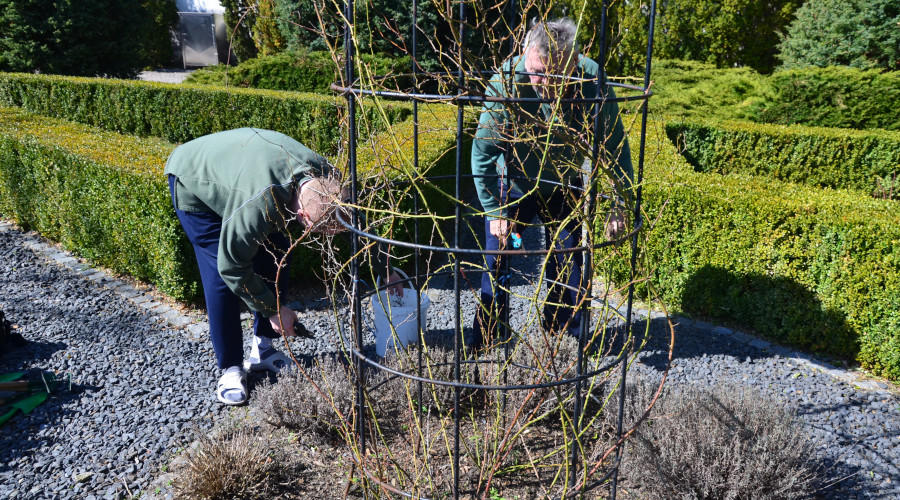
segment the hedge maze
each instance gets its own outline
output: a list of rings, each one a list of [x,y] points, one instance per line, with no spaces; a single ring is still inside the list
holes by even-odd
[[[648,181],[644,184],[648,229],[641,257],[653,274],[644,291],[665,301],[671,309],[749,329],[774,340],[857,362],[876,374],[900,381],[900,211],[894,191],[883,189],[900,173],[900,132],[883,129],[816,128],[805,125],[772,125],[694,115],[686,118],[655,114],[648,133]],[[277,129],[337,159],[342,155],[340,126],[345,114],[342,99],[314,94],[37,75],[0,73],[0,128],[0,214],[63,244],[66,248],[111,269],[151,282],[176,299],[198,299],[198,282],[190,250],[171,209],[161,169],[174,144],[214,131],[243,126]],[[363,170],[385,164],[383,140],[411,145],[411,109],[402,104],[363,103],[359,115],[370,135],[361,136],[359,164]],[[455,148],[454,111],[438,103],[420,108],[420,162],[433,176],[445,171]],[[627,259],[613,259],[613,276],[626,281]],[[828,75],[819,70],[811,81],[823,89]],[[317,265],[314,256],[300,253],[306,267]],[[761,106],[774,116],[775,105]],[[781,80],[797,81],[795,72]]]

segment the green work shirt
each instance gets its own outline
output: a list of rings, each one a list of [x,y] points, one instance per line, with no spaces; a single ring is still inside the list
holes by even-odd
[[[331,167],[326,159],[295,140],[278,132],[249,128],[242,128],[203,136],[177,147],[166,162],[165,174],[177,177],[174,200],[175,208],[185,211],[211,211],[222,217],[222,223],[217,258],[218,270],[225,284],[253,310],[269,316],[277,313],[275,296],[263,279],[253,271],[253,259],[270,233],[284,230],[293,217],[285,210],[299,184],[308,179],[330,173]]]
[[[480,202],[489,219],[506,216],[505,210],[501,207],[499,188],[496,175],[512,177],[505,181],[523,193],[527,193],[536,186],[547,196],[556,186],[539,180],[582,184],[584,150],[571,145],[574,140],[584,141],[589,152],[594,130],[591,104],[551,103],[510,103],[486,102],[483,106],[471,151],[471,168]],[[633,173],[630,151],[616,101],[605,100],[601,106],[600,131],[603,138],[601,152],[620,186],[631,189]],[[503,64],[501,72],[493,76],[486,87],[486,96],[534,98],[539,97],[525,72],[524,56],[518,56]],[[564,98],[593,98],[597,96],[598,63],[580,54],[571,79],[565,86]],[[612,88],[608,86],[604,91],[607,99],[616,98]],[[510,74],[510,64],[515,66],[515,75]],[[517,179],[513,176],[520,176],[527,179]],[[617,193],[622,197],[628,193]]]

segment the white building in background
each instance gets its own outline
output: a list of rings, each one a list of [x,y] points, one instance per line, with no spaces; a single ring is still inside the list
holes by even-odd
[[[180,60],[185,68],[189,67],[206,66],[235,61],[234,56],[229,54],[224,15],[225,9],[218,0],[176,0],[176,5],[179,15],[179,22],[177,36],[176,58]]]
[[[224,8],[218,0],[175,0],[176,7],[179,12],[194,12],[218,14],[224,14],[225,10]]]

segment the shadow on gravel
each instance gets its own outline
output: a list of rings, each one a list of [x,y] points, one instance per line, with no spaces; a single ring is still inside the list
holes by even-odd
[[[0,445],[0,473],[16,470],[16,466],[9,467],[11,462],[21,457],[32,454],[34,450],[53,444],[37,434],[48,427],[69,425],[68,421],[78,413],[78,403],[86,393],[100,390],[100,387],[92,385],[69,383],[60,375],[60,379],[48,400],[26,415],[18,414],[2,428],[3,435],[13,437]]]
[[[900,424],[886,430],[885,425],[867,421],[866,416],[869,412],[867,394],[853,392],[846,402],[829,404],[801,405],[797,412],[799,416],[810,417],[812,421],[827,421],[835,415],[848,415],[847,409],[857,409],[848,419],[861,419],[853,427],[866,430],[864,434],[854,434],[851,429],[834,426],[824,429],[834,435],[836,445],[847,451],[833,459],[825,459],[825,471],[835,484],[826,490],[830,492],[842,492],[848,483],[858,483],[857,487],[870,484],[872,472],[886,478],[900,478],[900,466],[890,451],[891,444],[900,441]],[[867,498],[900,498],[900,481],[894,481],[888,484],[869,485],[868,490],[872,492],[878,491],[878,495],[871,495]],[[869,462],[865,468],[856,463],[857,459],[850,455],[849,450],[860,449]]]
[[[859,349],[857,336],[847,323],[844,315],[839,311],[825,307],[814,293],[794,280],[757,274],[738,274],[720,267],[706,265],[695,271],[686,281],[681,299],[684,310],[689,313],[716,320],[727,320],[746,326],[767,337],[794,345],[802,349],[822,352],[854,360]]]
[[[13,348],[7,352],[6,351],[0,352],[0,373],[19,370],[24,364],[33,365],[35,361],[43,361],[49,359],[54,353],[68,348],[68,345],[60,342],[49,342],[31,341],[26,338],[27,343],[23,346]]]
[[[773,357],[774,353],[750,345],[729,336],[713,333],[707,330],[675,323],[675,342],[672,360],[710,357],[718,355],[730,356],[740,361],[754,361]],[[668,361],[668,351],[671,338],[668,323],[664,317],[650,320],[649,329],[645,320],[636,321],[633,327],[634,343],[639,346],[642,342],[646,341],[640,363],[660,371],[666,368]],[[624,335],[616,335],[617,343],[613,348],[617,353]]]

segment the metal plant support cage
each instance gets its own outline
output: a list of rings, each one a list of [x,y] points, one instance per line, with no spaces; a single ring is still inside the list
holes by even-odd
[[[593,271],[592,255],[595,250],[611,245],[630,244],[630,272],[634,278],[638,251],[638,234],[643,228],[641,205],[648,99],[652,95],[649,89],[656,1],[651,2],[645,69],[642,86],[609,82],[602,61],[606,60],[607,0],[603,0],[602,34],[597,96],[560,99],[575,104],[603,103],[606,99],[598,89],[614,86],[635,91],[637,95],[619,96],[611,100],[618,102],[641,100],[640,134],[638,160],[634,174],[633,223],[624,236],[594,244],[586,244],[586,230],[582,230],[581,243],[570,249],[503,249],[495,251],[461,246],[462,207],[457,202],[453,219],[453,246],[440,246],[420,243],[416,221],[413,241],[403,241],[381,236],[363,228],[360,213],[357,162],[357,99],[363,96],[412,102],[414,154],[413,166],[417,168],[419,138],[418,117],[420,102],[441,102],[456,105],[456,132],[455,175],[430,179],[453,181],[456,199],[460,200],[464,179],[471,181],[473,174],[464,174],[464,106],[492,101],[508,104],[528,101],[521,97],[489,97],[465,92],[467,78],[477,77],[459,67],[458,71],[441,75],[456,79],[457,94],[428,93],[416,91],[364,88],[354,76],[354,49],[350,37],[354,16],[353,0],[344,2],[345,84],[332,84],[332,89],[344,95],[347,101],[349,129],[347,155],[352,209],[347,218],[338,213],[338,221],[351,232],[352,258],[350,269],[351,275],[352,339],[349,349],[356,371],[356,415],[355,430],[359,446],[358,454],[366,460],[370,413],[366,410],[367,394],[377,388],[367,386],[366,370],[374,370],[392,377],[416,382],[420,402],[423,386],[453,388],[452,497],[457,498],[464,494],[460,484],[460,409],[461,391],[498,391],[504,395],[509,391],[554,387],[565,387],[574,393],[573,425],[579,426],[585,386],[599,374],[619,370],[616,391],[618,395],[617,434],[619,438],[612,465],[606,474],[575,485],[576,472],[589,466],[584,456],[578,457],[576,446],[572,447],[570,484],[581,494],[602,485],[609,485],[611,498],[615,498],[621,449],[628,355],[622,354],[591,369],[586,368],[585,340],[591,321],[589,306],[578,305],[588,311],[579,328],[576,373],[531,384],[492,384],[470,383],[460,379],[461,367],[505,362],[504,351],[508,357],[509,342],[502,343],[507,348],[475,358],[464,356],[463,323],[469,320],[460,316],[461,277],[460,256],[511,255],[546,255],[550,253],[580,253],[583,264],[581,283],[589,286],[580,292],[589,294]],[[452,378],[448,380],[433,378],[422,372],[421,348],[416,374],[394,369],[364,350],[363,321],[363,301],[387,286],[364,290],[360,285],[361,247],[365,241],[401,248],[413,254],[415,269],[408,280],[420,294],[422,281],[441,274],[452,279],[455,302]],[[444,253],[452,265],[452,270],[420,273],[420,252]],[[359,467],[366,479],[385,491],[405,497],[424,498],[415,492],[404,491],[390,484],[370,467]],[[625,338],[630,338],[633,326],[632,311],[635,290],[633,279],[627,290],[624,320]],[[425,76],[416,66],[417,0],[412,0],[412,77]],[[460,2],[458,10],[458,37],[463,40],[465,27],[466,3]],[[592,150],[597,156],[602,138],[594,132]],[[594,128],[599,127],[599,106],[594,106]],[[516,2],[511,0],[506,8],[516,17]],[[588,203],[590,214],[598,209],[592,201]],[[582,191],[591,192],[591,178]],[[543,276],[524,276],[540,281]],[[414,210],[419,214],[420,208],[416,203]],[[420,328],[420,339],[424,338],[424,331]],[[460,43],[460,62],[463,50]]]

